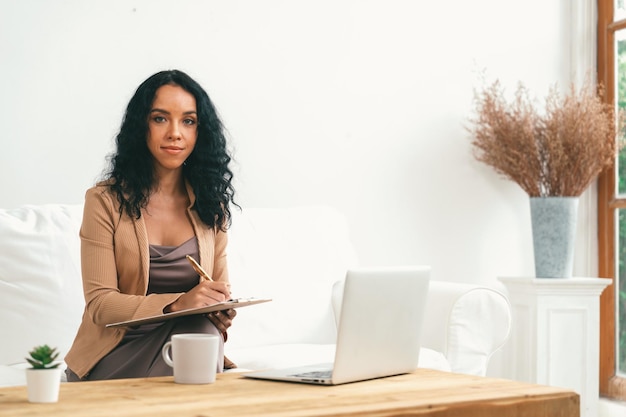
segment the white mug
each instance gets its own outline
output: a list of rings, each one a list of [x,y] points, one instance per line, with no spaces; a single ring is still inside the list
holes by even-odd
[[[167,365],[173,367],[174,382],[184,384],[203,384],[214,383],[216,376],[218,351],[219,349],[219,336],[215,335],[200,333],[189,333],[187,334],[176,334],[171,337],[171,340],[165,343],[162,349],[162,355]],[[171,358],[169,352],[171,346],[172,355]]]

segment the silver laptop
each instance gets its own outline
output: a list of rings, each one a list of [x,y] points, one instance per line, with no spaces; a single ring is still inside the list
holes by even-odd
[[[252,378],[329,385],[334,385],[412,372],[417,368],[420,348],[420,337],[430,276],[430,266],[409,266],[404,267],[370,268],[349,270],[346,275],[339,321],[334,363],[271,370],[255,371],[243,375]]]

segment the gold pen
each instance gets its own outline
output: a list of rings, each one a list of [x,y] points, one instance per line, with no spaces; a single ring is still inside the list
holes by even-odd
[[[201,279],[207,280],[209,281],[213,281],[213,280],[200,265],[194,258],[189,255],[186,255],[186,257],[191,264],[195,271],[200,275]]]

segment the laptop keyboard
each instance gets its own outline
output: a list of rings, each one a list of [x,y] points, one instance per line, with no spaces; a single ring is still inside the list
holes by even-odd
[[[290,376],[301,378],[330,378],[332,375],[332,370],[326,370],[324,371],[319,371],[305,372],[292,375]]]

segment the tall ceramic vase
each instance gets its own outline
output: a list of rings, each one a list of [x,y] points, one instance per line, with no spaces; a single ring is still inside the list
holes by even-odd
[[[531,197],[530,202],[535,271],[536,278],[570,278],[572,275],[579,197]]]

